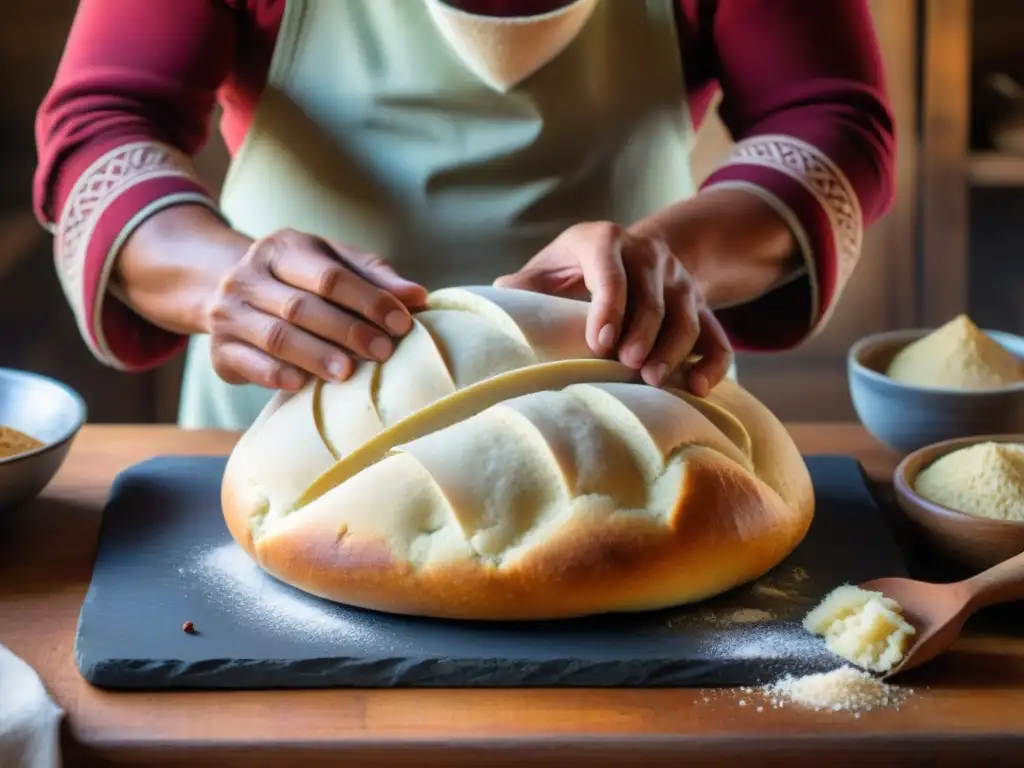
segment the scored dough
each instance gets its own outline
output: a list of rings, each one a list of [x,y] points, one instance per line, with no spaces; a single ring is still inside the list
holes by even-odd
[[[225,519],[234,538],[264,570],[290,585],[333,601],[370,609],[447,618],[503,620],[560,618],[612,611],[641,611],[702,600],[757,578],[779,563],[803,538],[813,517],[814,501],[807,467],[787,431],[765,406],[732,381],[723,381],[703,400],[677,389],[682,373],[661,390],[642,383],[637,372],[615,361],[596,359],[585,342],[588,303],[509,289],[474,287],[435,291],[392,357],[383,364],[363,363],[346,382],[314,382],[294,396],[276,398],[239,442],[229,459],[221,492]]]

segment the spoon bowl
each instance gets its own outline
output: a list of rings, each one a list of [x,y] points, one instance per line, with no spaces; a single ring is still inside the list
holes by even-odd
[[[982,608],[1000,603],[1024,599],[1024,552],[968,579],[946,584],[938,584],[902,578],[885,578],[873,580],[859,585],[862,589],[879,592],[900,604],[906,619],[916,631],[912,645],[899,663],[882,676],[886,679],[925,664],[948,650],[957,640],[970,616]]]

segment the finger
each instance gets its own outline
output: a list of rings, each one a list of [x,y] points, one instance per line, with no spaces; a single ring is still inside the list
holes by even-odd
[[[346,380],[351,374],[355,364],[350,356],[335,346],[280,318],[249,306],[237,309],[232,329],[232,336],[253,346],[276,359],[326,380]]]
[[[705,307],[699,311],[700,336],[693,350],[703,357],[692,367],[689,378],[689,387],[693,394],[703,397],[726,376],[734,357],[734,352],[725,330],[712,311]]]
[[[354,271],[373,284],[393,295],[408,307],[420,308],[425,305],[429,293],[425,287],[398,274],[396,270],[380,256],[359,251],[328,237],[325,241]]]
[[[384,265],[377,265],[372,270],[368,270],[363,274],[368,280],[392,294],[408,309],[423,309],[426,305],[429,293],[425,287],[417,283],[413,283],[399,276],[391,267]]]
[[[252,292],[248,302],[250,306],[267,314],[275,316],[328,342],[344,351],[365,359],[382,362],[390,357],[394,349],[394,343],[388,335],[375,326],[363,321],[315,295],[273,280],[267,280]]]
[[[579,261],[584,283],[591,295],[591,305],[588,315],[586,332],[588,344],[596,354],[607,355],[614,350],[622,329],[627,300],[627,278],[622,258],[618,237],[608,237],[598,241]]]
[[[661,266],[656,259],[625,258],[628,284],[627,289],[629,300],[627,307],[625,326],[619,348],[619,358],[622,363],[637,370],[643,367],[658,337],[665,315],[664,276]]]
[[[271,272],[276,278],[292,286],[321,297],[355,314],[398,336],[406,334],[412,327],[411,313],[398,298],[355,272],[323,241],[311,237],[306,248],[289,250],[271,263]]]
[[[666,299],[665,318],[653,348],[641,372],[643,379],[653,386],[662,386],[667,378],[679,367],[692,352],[699,339],[700,325],[696,294],[688,282],[677,290],[670,292]]]
[[[272,357],[250,345],[240,341],[227,341],[215,345],[212,354],[214,368],[220,378],[231,385],[255,384],[266,388],[293,391],[300,389],[308,379],[307,373]]]

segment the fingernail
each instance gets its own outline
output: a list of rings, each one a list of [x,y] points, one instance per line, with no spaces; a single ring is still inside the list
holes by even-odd
[[[625,364],[636,369],[640,369],[643,365],[645,361],[645,355],[643,346],[640,342],[636,342],[628,347],[623,354]]]
[[[650,383],[654,386],[660,387],[664,382],[668,373],[668,365],[663,362],[654,366]]]
[[[281,372],[280,380],[282,389],[289,390],[295,390],[300,388],[304,382],[304,378],[299,372],[289,369]]]
[[[332,378],[339,380],[343,380],[347,377],[348,369],[347,361],[343,360],[331,360],[327,366],[328,372]]]
[[[386,315],[384,322],[386,328],[389,332],[400,335],[405,333],[410,329],[412,321],[408,314],[397,310],[393,310]]]
[[[615,329],[611,324],[607,324],[602,327],[598,335],[598,342],[601,347],[606,350],[611,348],[615,341]]]
[[[702,397],[707,393],[707,382],[706,377],[702,374],[691,374],[689,380],[690,388],[693,394]]]
[[[378,337],[369,344],[368,350],[371,356],[377,360],[382,361],[388,358],[392,351],[392,344],[389,339],[382,337]]]

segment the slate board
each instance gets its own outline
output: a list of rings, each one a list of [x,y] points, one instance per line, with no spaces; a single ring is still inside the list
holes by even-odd
[[[298,592],[260,571],[231,540],[220,513],[219,490],[225,459],[213,457],[159,457],[126,469],[116,480],[104,514],[93,577],[80,614],[75,652],[78,669],[91,684],[109,689],[284,688],[353,687],[636,687],[756,685],[789,674],[834,670],[841,662],[798,625],[807,610],[836,585],[885,576],[907,575],[900,551],[872,499],[856,460],[838,456],[808,457],[817,499],[817,516],[806,539],[786,561],[763,579],[695,607],[558,622],[494,624],[416,619],[347,608]],[[190,636],[181,630],[184,621],[192,621],[198,633]]]

